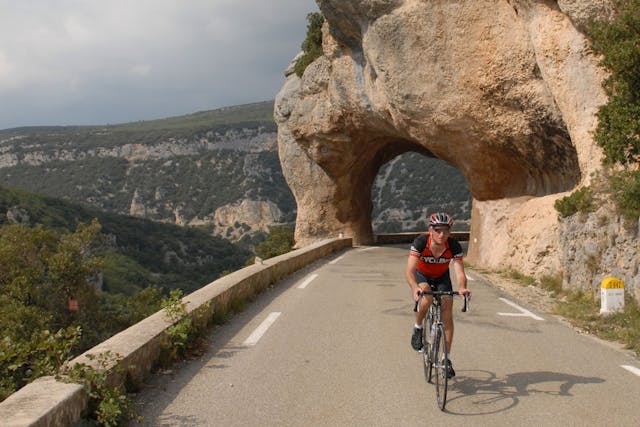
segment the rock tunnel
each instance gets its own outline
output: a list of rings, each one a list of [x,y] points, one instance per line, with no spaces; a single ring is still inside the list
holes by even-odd
[[[371,188],[381,166],[395,157],[410,151],[444,160],[462,172],[468,182],[473,200],[469,259],[490,266],[506,262],[524,271],[538,270],[541,263],[549,270],[554,270],[553,248],[558,244],[547,236],[558,225],[552,202],[587,181],[601,158],[591,136],[597,109],[604,99],[600,84],[603,76],[578,25],[576,10],[563,10],[559,3],[519,1],[429,2],[414,0],[381,1],[365,0],[338,1],[318,0],[318,4],[326,20],[323,30],[323,56],[315,60],[299,78],[289,66],[286,82],[276,98],[275,117],[278,128],[279,153],[284,173],[298,205],[295,236],[298,246],[342,233],[353,238],[356,245],[373,243]]]

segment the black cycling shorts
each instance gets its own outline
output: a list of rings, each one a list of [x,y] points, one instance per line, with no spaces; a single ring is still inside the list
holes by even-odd
[[[453,290],[450,276],[449,271],[437,278],[433,278],[426,276],[419,271],[415,269],[415,277],[418,284],[424,283],[428,283],[433,291],[451,291]]]

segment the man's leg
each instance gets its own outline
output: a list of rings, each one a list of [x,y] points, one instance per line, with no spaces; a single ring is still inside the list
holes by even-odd
[[[452,344],[454,332],[453,311],[452,309],[453,305],[453,298],[444,296],[441,300],[442,306],[442,318],[445,328],[445,337],[449,354],[449,357],[451,354]],[[450,378],[455,376],[455,372],[452,365],[451,361],[449,359],[449,367],[447,375]]]
[[[417,351],[421,350],[423,346],[422,341],[424,332],[422,328],[423,321],[432,302],[432,297],[429,295],[425,295],[420,298],[418,306],[418,311],[416,312],[415,321],[411,342],[412,348]],[[420,287],[426,290],[430,289],[426,283],[419,283]]]
[[[442,309],[442,318],[445,328],[445,333],[447,344],[448,351],[451,353],[454,330],[453,313],[452,306],[453,308],[453,298],[446,296],[441,297]]]
[[[418,309],[416,313],[415,320],[415,324],[421,326],[430,306],[432,303],[433,299],[431,295],[423,295],[420,299]],[[418,284],[422,289],[427,290],[431,289],[425,284]]]

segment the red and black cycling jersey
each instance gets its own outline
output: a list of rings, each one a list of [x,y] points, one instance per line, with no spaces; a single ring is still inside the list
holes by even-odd
[[[418,257],[417,270],[425,276],[436,279],[449,271],[449,265],[452,260],[461,261],[463,257],[463,251],[461,245],[456,239],[449,237],[445,243],[446,249],[437,259],[430,250],[431,238],[428,234],[422,234],[415,238],[410,250],[410,256]]]

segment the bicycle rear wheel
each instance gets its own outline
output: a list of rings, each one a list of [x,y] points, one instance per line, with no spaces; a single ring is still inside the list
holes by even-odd
[[[446,403],[447,394],[448,378],[447,374],[448,368],[448,354],[446,340],[444,330],[444,326],[438,323],[436,333],[436,340],[435,353],[433,357],[436,373],[435,383],[436,387],[436,397],[439,408],[444,411]]]

